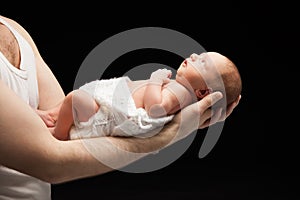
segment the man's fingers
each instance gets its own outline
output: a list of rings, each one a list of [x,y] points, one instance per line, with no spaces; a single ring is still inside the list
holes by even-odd
[[[198,128],[203,129],[208,127],[210,123],[210,119],[209,119],[206,121],[201,125],[200,126],[200,127]]]
[[[212,125],[222,120],[222,108],[219,108],[211,118],[210,123],[210,125]]]
[[[223,96],[221,92],[215,92],[213,93],[208,95],[198,102],[199,106],[200,113],[200,119],[199,128],[202,129],[221,121],[223,121],[233,112],[234,108],[238,105],[241,98],[241,95],[230,105],[227,107],[226,112],[222,108],[218,108],[215,112],[209,108],[212,106],[222,98]]]
[[[206,96],[201,100],[200,99],[199,105],[200,103],[199,107],[200,111],[204,111],[206,110],[213,105],[223,97],[222,93],[220,92],[215,92]]]
[[[212,111],[211,113],[213,113],[207,118],[205,118],[205,120],[199,128],[203,129],[204,128],[209,127],[207,126],[213,125],[218,122],[221,121],[222,115],[222,109],[220,108],[215,112]]]
[[[203,112],[200,117],[200,121],[199,128],[202,129],[219,122],[222,117],[222,109],[219,109],[215,111],[208,109],[211,107],[223,97],[222,93],[217,91],[218,92],[212,92],[214,93],[208,95],[202,99],[199,103],[200,104],[199,107],[200,111],[204,111]]]
[[[201,129],[205,128],[209,126],[211,117],[214,113],[215,112],[211,109],[207,109],[200,117],[200,119],[199,128]]]
[[[202,99],[196,103],[188,106],[181,111],[182,120],[183,119],[191,119],[186,121],[188,123],[193,124],[193,128],[198,128],[202,129],[208,127],[212,121],[214,123],[219,120],[220,116],[219,114],[214,118],[213,118],[211,122],[211,117],[213,116],[214,112],[211,108],[214,104],[220,100],[223,96],[221,92],[213,92]],[[201,120],[196,123],[198,124],[195,123],[197,120]]]

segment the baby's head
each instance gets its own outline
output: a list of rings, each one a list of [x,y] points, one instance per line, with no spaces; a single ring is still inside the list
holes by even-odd
[[[201,99],[205,96],[214,91],[220,91],[226,94],[226,98],[227,104],[232,103],[241,94],[242,86],[241,78],[238,70],[235,64],[231,60],[217,52],[207,52],[199,55],[193,54],[188,58],[183,61],[177,71],[176,78],[177,82],[178,82],[193,90],[198,99]]]

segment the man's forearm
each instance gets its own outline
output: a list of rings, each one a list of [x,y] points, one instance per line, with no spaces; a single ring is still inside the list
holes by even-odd
[[[185,108],[182,112],[184,116],[178,114],[174,117],[173,121],[166,125],[160,133],[150,138],[133,138],[103,137],[80,140],[60,141],[56,139],[52,136],[43,122],[32,109],[13,93],[0,83],[0,88],[3,95],[0,96],[0,139],[0,164],[52,183],[59,183],[85,177],[93,176],[105,173],[109,171],[123,167],[151,153],[170,145],[185,137],[198,127],[190,121],[197,121],[193,113],[199,113],[194,111],[194,106]],[[181,124],[181,119],[185,120]],[[207,119],[205,116],[203,121]],[[203,107],[204,111],[207,108]]]
[[[91,162],[89,166],[92,167],[87,171],[91,175],[95,175],[107,172],[114,169],[118,169],[127,165],[149,154],[154,153],[171,145],[186,137],[199,128],[205,128],[209,125],[203,126],[202,125],[211,118],[213,113],[210,107],[222,97],[222,93],[215,93],[208,96],[202,100],[186,107],[179,113],[174,116],[173,120],[169,123],[157,134],[152,137],[146,138],[138,138],[132,137],[128,138],[112,137],[105,137],[83,140],[80,141],[85,150],[81,149],[83,153],[82,157],[88,159],[84,162]],[[212,123],[217,123],[218,115],[216,120],[214,118]],[[89,152],[89,156],[85,154]]]
[[[149,154],[154,153],[172,144],[189,134],[181,132],[179,124],[180,125],[181,116],[177,115],[174,120],[163,128],[160,133],[152,137],[146,138],[126,137],[104,137],[84,139],[79,140],[63,141],[59,142],[59,149],[60,154],[54,157],[59,157],[59,159],[63,164],[59,165],[59,161],[53,164],[54,167],[52,173],[45,179],[53,183],[56,183],[68,181],[79,178],[93,176],[105,173],[114,170],[119,169],[132,163]]]
[[[51,145],[56,151],[49,151],[54,154],[51,160],[48,155],[46,158],[52,163],[49,166],[39,167],[41,174],[45,173],[45,168],[49,170],[52,169],[51,173],[45,175],[44,179],[53,183],[57,183],[85,177],[93,176],[105,173],[115,169],[119,169],[130,164],[139,159],[146,156],[150,153],[155,153],[160,150],[175,143],[180,140],[186,137],[196,130],[206,121],[210,118],[212,113],[209,107],[219,99],[221,98],[221,94],[216,94],[211,98],[205,98],[205,100],[189,106],[184,109],[178,114],[176,114],[172,121],[165,126],[157,135],[147,138],[136,138],[132,137],[128,138],[116,137],[102,137],[79,140],[63,141],[53,141],[54,145]]]
[[[35,166],[34,176],[51,183],[59,183],[87,177],[99,175],[110,171],[119,169],[153,152],[155,152],[167,146],[175,141],[174,139],[178,129],[178,123],[171,123],[162,130],[158,135],[148,138],[137,138],[107,137],[92,138],[88,139],[64,141],[59,141],[55,140],[51,146],[56,149],[50,151],[48,156],[43,159],[47,159],[48,161],[41,162],[41,166]],[[47,163],[47,166],[42,166],[42,163]]]

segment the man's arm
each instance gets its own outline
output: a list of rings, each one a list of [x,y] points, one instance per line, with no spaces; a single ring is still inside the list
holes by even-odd
[[[215,93],[207,96],[199,102],[187,107],[181,111],[184,117],[179,114],[158,134],[150,138],[143,139],[139,138],[130,138],[104,137],[81,140],[61,141],[54,138],[49,132],[46,126],[33,109],[23,101],[2,82],[0,81],[0,147],[0,164],[9,167],[51,183],[58,183],[91,176],[102,174],[127,165],[146,155],[150,152],[158,150],[177,141],[203,125],[211,116],[212,111],[208,108],[222,97],[220,93]],[[62,101],[65,96],[55,77],[39,55],[33,42],[26,31],[15,22],[10,20],[10,23],[26,37],[35,50],[37,62],[40,97],[40,102],[39,109],[46,110],[50,109]],[[94,150],[93,154],[87,150],[87,146]],[[213,121],[219,121],[216,116]],[[199,120],[194,116],[201,116]],[[129,152],[138,152],[138,154],[133,154]],[[187,126],[181,126],[181,124],[187,124]]]
[[[54,127],[56,122],[58,118],[59,113],[62,103],[59,103],[58,105],[50,109],[46,110],[42,110],[36,109],[35,112],[39,115],[46,125],[46,126],[50,128],[50,127]]]
[[[1,16],[3,18],[23,36],[30,45],[34,53],[36,64],[37,72],[37,76],[39,96],[39,104],[36,112],[43,120],[48,127],[53,127],[55,122],[57,119],[60,106],[65,96],[65,95],[60,85],[54,75],[50,69],[44,61],[39,52],[37,47],[28,32],[19,24],[15,21],[11,19]]]
[[[19,24],[15,21],[11,19],[1,16],[3,18],[21,34],[27,41],[31,46],[34,52],[35,57],[36,61],[37,73],[38,84],[39,96],[39,105],[38,109],[43,110],[47,110],[52,108],[59,104],[61,102],[62,102],[65,95],[60,85],[50,69],[44,61],[39,52],[38,49],[33,40],[27,31]]]
[[[59,183],[76,179],[98,175],[123,167],[147,155],[148,152],[156,151],[169,145],[187,136],[193,131],[210,118],[211,114],[210,106],[222,97],[220,93],[215,93],[208,96],[199,102],[187,107],[180,112],[185,116],[181,118],[181,114],[177,114],[172,122],[165,127],[160,133],[150,138],[133,138],[103,137],[80,140],[60,141],[54,138],[49,132],[42,120],[37,116],[33,110],[0,81],[0,89],[1,93],[0,98],[0,163],[5,166],[9,167],[51,183]],[[200,115],[200,122],[195,120],[197,115]],[[92,153],[86,149],[94,149]],[[17,128],[14,124],[18,124]],[[180,125],[187,124],[184,126]]]

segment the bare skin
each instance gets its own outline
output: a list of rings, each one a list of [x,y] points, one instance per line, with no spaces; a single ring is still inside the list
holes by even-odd
[[[227,57],[215,52],[209,52],[198,55],[193,53],[180,64],[176,74],[176,79],[171,80],[172,73],[171,70],[163,69],[159,69],[153,72],[152,73],[149,79],[136,81],[128,80],[127,84],[130,91],[136,107],[145,109],[149,116],[153,118],[157,118],[175,114],[181,109],[201,99],[212,92],[212,88],[207,86],[206,81],[218,81],[216,78],[216,70],[225,77],[229,74],[232,81],[226,81],[227,87],[231,87],[230,84],[235,84],[235,88],[240,88],[238,85],[239,75],[238,71],[229,66],[227,63],[232,63]],[[101,109],[101,105],[98,104],[95,98],[82,90],[75,90],[70,92],[61,104],[55,109],[58,113],[58,117],[55,125],[49,129],[56,138],[62,140],[66,140],[70,139],[69,133],[75,121],[82,122],[86,122]],[[41,116],[47,125],[47,122],[49,117]],[[227,93],[236,96],[232,92]],[[98,91],[102,92],[100,87]]]
[[[83,140],[62,141],[58,140],[51,135],[47,127],[43,121],[31,107],[24,102],[0,80],[0,89],[1,93],[0,98],[0,164],[51,183],[59,183],[81,178],[102,174],[116,169],[102,163],[90,154],[83,145]],[[151,138],[142,139],[138,138],[133,138],[123,139],[114,137],[89,139],[90,142],[100,147],[99,151],[104,159],[115,160],[119,167],[124,166],[142,157],[124,157],[124,153],[120,149],[132,152],[151,152],[162,148],[175,142],[187,136],[193,131],[224,120],[229,116],[238,103],[240,98],[228,108],[226,114],[222,114],[222,110],[215,111],[213,115],[210,106],[223,97],[220,93],[215,93],[208,96],[202,100],[182,110],[181,115],[177,114],[173,121],[161,131],[161,133]],[[62,89],[50,69],[40,55],[37,48],[28,33],[16,22],[7,18],[0,16],[10,23],[22,36],[28,40],[34,50],[36,58],[38,83],[39,85],[39,110],[48,110],[53,108],[65,99],[65,96]],[[194,122],[195,115],[200,115],[200,120],[183,129],[179,126],[181,122],[181,118],[187,122]],[[21,60],[15,50],[9,53],[17,56],[17,60]],[[181,117],[186,112],[190,113],[183,117]],[[14,66],[18,68],[18,63]]]
[[[180,109],[192,103],[189,91],[183,87],[177,88],[177,95],[171,92],[170,88],[175,87],[176,83],[173,79],[171,82],[174,84],[168,84],[170,80],[166,83],[158,84],[149,83],[149,80],[140,80],[136,81],[132,81],[128,82],[128,86],[132,93],[135,104],[137,108],[143,108],[153,117],[159,117],[176,113]],[[69,140],[69,133],[71,128],[74,124],[74,118],[80,122],[86,122],[102,107],[94,99],[94,98],[85,92],[80,90],[74,90],[67,95],[63,102],[47,114],[47,111],[42,118],[47,125],[47,120],[53,121],[49,115],[58,116],[56,122],[54,122],[53,127],[49,127],[50,132],[59,140]],[[186,96],[190,101],[185,101],[185,105],[181,105],[177,98],[177,97],[181,98]],[[59,112],[55,114],[54,112]]]

